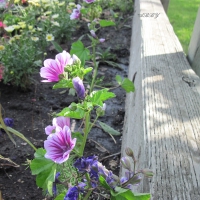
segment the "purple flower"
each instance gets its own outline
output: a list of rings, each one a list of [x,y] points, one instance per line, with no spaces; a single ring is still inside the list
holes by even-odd
[[[50,159],[55,162],[60,164],[66,161],[69,157],[69,155],[72,150],[75,146],[76,142],[76,138],[72,139],[71,138],[71,132],[69,127],[68,126],[64,126],[62,130],[62,128],[58,129],[60,130],[54,134],[50,134],[47,139],[47,140],[44,141],[44,147],[46,150],[45,158]]]
[[[91,30],[90,32],[92,36],[92,37],[97,38],[97,37],[94,30]]]
[[[79,18],[81,14],[80,9],[81,11],[81,7],[78,3],[77,5],[77,9],[73,9],[73,11],[71,15],[70,16],[71,21],[72,20],[77,19]]]
[[[89,4],[95,2],[95,0],[84,0],[85,2]]]
[[[101,43],[105,42],[105,39],[104,38],[100,38],[99,41]]]
[[[83,157],[82,157],[76,160],[74,164],[74,165],[78,170],[78,171],[82,173],[85,172],[90,172],[93,166],[95,166],[98,161],[97,162],[98,157],[93,155],[94,156],[85,157],[87,158]]]
[[[74,78],[73,77],[72,83],[73,81],[73,85],[77,93],[77,95],[80,99],[84,99],[85,95],[85,88],[83,84],[83,81],[78,77]]]
[[[69,53],[65,51],[63,51],[63,52],[56,55],[55,60],[61,65],[59,66],[65,67],[67,65],[72,65],[73,63],[73,59]]]
[[[65,197],[64,196],[64,200],[77,200],[79,195],[78,187],[76,186],[69,188],[67,193]]]
[[[57,54],[55,60],[51,59],[46,59],[44,62],[44,68],[43,66],[40,70],[40,75],[43,79],[44,78],[48,80],[44,80],[41,82],[56,82],[60,80],[61,76],[64,72],[64,69],[66,65],[71,65],[73,62],[73,60],[68,52],[64,51],[61,53]]]
[[[126,171],[125,174],[125,176],[123,177],[121,177],[120,181],[121,185],[125,184],[129,179],[132,179],[130,183],[130,184],[127,185],[126,188],[130,188],[132,184],[133,185],[137,186],[139,183],[140,183],[142,178],[140,177],[142,176],[134,175],[134,173],[130,171]]]
[[[81,182],[77,185],[79,186],[76,186],[69,188],[67,193],[65,197],[64,196],[64,200],[77,200],[79,196],[79,192],[83,193],[84,192],[84,188],[86,185],[87,184]]]
[[[49,135],[54,131],[55,131],[57,127],[58,131],[59,131],[59,127],[63,129],[65,125],[66,126],[70,127],[70,118],[66,117],[60,116],[61,117],[53,118],[52,122],[53,126],[50,125],[45,128],[45,132],[48,136]]]
[[[56,184],[59,183],[58,177],[60,176],[60,172],[57,172],[55,176],[55,181],[53,183],[53,188],[52,186],[53,193],[56,197],[57,194],[57,189]]]
[[[4,118],[4,122],[6,126],[11,127],[15,124],[14,123],[13,119],[9,118]]]

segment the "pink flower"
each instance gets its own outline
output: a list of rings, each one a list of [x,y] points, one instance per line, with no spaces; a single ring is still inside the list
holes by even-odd
[[[0,22],[0,28],[3,28],[7,26],[1,21]]]
[[[85,2],[89,4],[95,2],[95,0],[84,0]]]
[[[101,43],[102,43],[106,40],[104,38],[100,38],[99,41]]]
[[[92,36],[92,37],[97,38],[97,37],[94,30],[91,30],[90,32]]]
[[[50,125],[45,128],[45,132],[48,136],[49,135],[54,131],[55,131],[57,127],[57,129],[58,131],[61,127],[61,129],[65,128],[63,127],[66,126],[70,127],[70,118],[66,117],[60,116],[61,117],[53,118],[52,123],[53,126]]]
[[[54,134],[50,134],[47,139],[47,140],[44,141],[44,147],[46,150],[45,158],[50,159],[56,163],[58,163],[60,164],[68,160],[70,152],[72,151],[75,146],[76,142],[76,138],[72,139],[71,136],[71,132],[68,126],[64,126],[64,127]]]
[[[56,59],[55,60],[51,59],[48,59],[44,61],[44,68],[43,66],[40,70],[40,76],[46,79],[48,80],[44,80],[41,82],[56,82],[60,80],[61,76],[64,72],[64,69],[66,65],[71,65],[73,62],[73,60],[68,52],[64,51],[63,52],[56,55]]]
[[[77,5],[77,9],[73,9],[73,11],[71,15],[70,16],[71,21],[72,20],[77,19],[79,18],[81,14],[80,9],[81,11],[81,7],[78,3]]]

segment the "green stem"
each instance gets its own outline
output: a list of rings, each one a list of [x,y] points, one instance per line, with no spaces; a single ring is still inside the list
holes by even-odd
[[[98,66],[96,62],[96,45],[93,44],[92,49],[93,47],[93,56],[94,70],[92,82],[90,88],[90,93],[93,91],[95,80],[96,79]]]
[[[92,191],[91,187],[92,188],[90,181],[90,177],[88,173],[84,174],[86,175],[86,179],[89,187],[89,189],[86,195],[83,199],[84,200],[88,200],[89,197]]]
[[[17,131],[9,127],[7,127],[7,130],[20,138],[26,142],[36,151],[37,149],[24,135]],[[3,127],[0,123],[0,128],[4,128]]]
[[[82,145],[80,154],[81,154],[82,157],[83,155],[83,154],[86,143],[88,135],[88,133],[89,133],[91,128],[90,127],[90,112],[87,112],[85,116],[85,127],[83,131],[84,132],[84,136]]]

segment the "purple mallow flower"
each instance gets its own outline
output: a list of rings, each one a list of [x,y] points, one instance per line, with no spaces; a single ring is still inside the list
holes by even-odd
[[[70,16],[71,21],[72,20],[77,19],[79,18],[81,14],[80,9],[81,11],[81,7],[78,3],[77,5],[77,8],[75,9],[73,9],[73,11],[71,15]]]
[[[56,127],[59,131],[60,128],[63,129],[65,125],[66,126],[70,127],[70,118],[66,117],[60,116],[61,117],[53,118],[52,122],[53,126],[50,125],[45,128],[45,132],[48,136],[49,135],[55,131],[56,131]]]
[[[50,159],[55,162],[60,164],[66,161],[69,157],[69,155],[72,150],[75,146],[76,142],[76,138],[72,139],[71,136],[71,132],[69,127],[68,126],[64,126],[63,129],[61,128],[53,134],[50,134],[47,139],[47,140],[44,141],[44,147],[46,150],[45,158]]]
[[[6,126],[11,127],[15,124],[14,123],[13,119],[9,118],[4,118],[4,122]]]
[[[84,0],[85,2],[89,4],[95,2],[95,0]]]
[[[74,78],[73,77],[72,83],[73,81],[73,85],[77,93],[77,95],[80,99],[84,99],[85,97],[85,88],[83,84],[83,81],[78,77]]]
[[[44,80],[41,82],[55,82],[59,81],[61,77],[64,72],[64,69],[66,65],[71,65],[73,62],[73,60],[68,52],[64,51],[61,53],[57,54],[55,60],[53,59],[46,59],[44,62],[44,68],[43,66],[40,70],[40,75],[43,79],[44,78],[48,80]]]

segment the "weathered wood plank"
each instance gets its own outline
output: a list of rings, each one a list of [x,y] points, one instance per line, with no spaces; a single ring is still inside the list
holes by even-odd
[[[122,149],[122,154],[125,147],[131,147],[138,156],[140,168],[151,168],[155,174],[152,180],[146,180],[138,187],[139,191],[151,192],[153,200],[190,199],[200,199],[200,105],[200,79],[195,74],[188,63],[179,41],[175,34],[171,25],[159,0],[135,0],[135,13],[133,19],[133,26],[129,74],[130,80],[137,71],[135,82],[136,92],[132,94],[128,94],[126,100],[126,110]],[[157,18],[149,17],[143,17],[142,13],[160,13]]]

